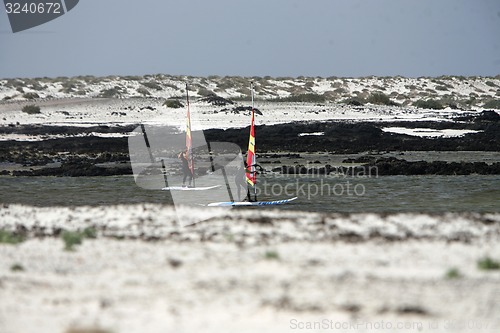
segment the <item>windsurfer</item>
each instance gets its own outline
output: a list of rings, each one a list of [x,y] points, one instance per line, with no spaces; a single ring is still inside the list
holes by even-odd
[[[241,201],[241,191],[246,192],[246,196],[245,200],[249,202],[253,202],[258,200],[252,198],[250,194],[250,186],[247,181],[249,175],[257,174],[265,171],[260,164],[253,164],[250,168],[247,163],[245,159],[238,169],[235,176],[235,183],[238,190],[238,201]],[[251,171],[251,167],[254,167],[254,171]]]
[[[237,171],[235,175],[235,183],[238,190],[238,201],[241,201],[241,193],[243,189],[243,194],[246,190],[247,194],[247,198],[249,202],[250,200],[250,196],[248,191],[248,187],[246,179],[246,174],[250,172],[248,169],[246,161],[243,161],[244,164],[241,164]]]
[[[186,147],[186,150],[183,151],[179,153],[178,157],[181,161],[182,163],[183,181],[183,185],[181,186],[185,187],[186,179],[189,178],[189,187],[191,187],[191,183],[193,178],[193,175],[189,167],[188,155],[188,151]]]

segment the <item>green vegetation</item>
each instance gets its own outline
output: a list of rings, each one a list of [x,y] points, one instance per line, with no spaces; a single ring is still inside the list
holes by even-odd
[[[75,245],[79,245],[82,244],[83,238],[83,234],[79,232],[64,231],[61,236],[64,242],[66,251],[73,251],[75,246]]]
[[[363,99],[354,97],[345,100],[342,102],[348,105],[355,106],[361,106],[365,103]]]
[[[443,91],[448,91],[448,88],[445,86],[438,85],[437,87],[436,85],[436,90]]]
[[[445,277],[448,279],[458,279],[462,277],[462,275],[458,269],[456,268],[451,268],[446,272]]]
[[[84,237],[89,239],[93,239],[97,238],[97,230],[95,228],[91,227],[88,227],[84,229],[82,233]]]
[[[35,105],[27,105],[22,108],[23,113],[24,112],[30,114],[37,114],[41,113],[41,110],[39,106]]]
[[[66,80],[68,81],[63,81],[61,84],[63,88],[60,89],[61,92],[67,93],[71,93],[78,90],[84,86],[79,81],[75,80]]]
[[[20,264],[18,263],[13,264],[10,268],[11,270],[11,271],[15,272],[24,271],[24,267]]]
[[[141,84],[147,88],[151,89],[158,90],[158,91],[163,89],[161,85],[158,82],[154,81],[148,81],[146,82],[142,82]]]
[[[148,96],[152,94],[147,90],[147,89],[143,87],[139,87],[137,90],[137,94],[138,93],[144,96]]]
[[[442,104],[438,101],[436,100],[431,99],[427,100],[419,100],[413,103],[413,105],[419,108],[428,109],[432,109],[439,110],[444,108]]]
[[[2,230],[0,230],[0,244],[16,244],[20,243],[24,241],[24,237],[13,232]]]
[[[164,86],[167,88],[171,88],[175,90],[179,89],[178,88],[176,85],[168,83],[164,83]]]
[[[115,88],[104,89],[100,92],[99,97],[104,98],[110,98],[119,97],[125,92],[123,87],[118,86],[113,87]]]
[[[381,105],[397,105],[397,103],[393,102],[388,96],[383,93],[373,93],[367,98],[367,102],[372,104]]]
[[[123,76],[121,77],[123,80],[132,81],[138,81],[142,80],[142,77],[140,76]]]
[[[500,100],[490,100],[484,104],[484,108],[499,109],[500,109]]]
[[[166,106],[168,108],[181,108],[185,106],[177,99],[167,99],[163,104],[163,106]]]
[[[89,239],[93,239],[97,237],[97,231],[94,227],[89,227],[81,231],[64,231],[61,236],[63,241],[65,245],[64,249],[67,251],[74,251],[76,245],[82,244],[85,238]]]
[[[17,88],[21,88],[25,85],[23,81],[16,79],[7,79],[7,81],[5,85],[6,87]]]
[[[278,260],[279,258],[279,254],[275,251],[266,251],[265,256],[266,259],[273,260]]]
[[[198,90],[198,95],[205,97],[212,95],[214,95],[214,92],[202,87],[201,86]]]
[[[33,99],[40,98],[40,96],[36,93],[33,92],[23,93],[23,98],[31,100]]]
[[[499,270],[500,268],[500,262],[497,261],[487,256],[479,260],[477,264],[478,264],[478,268],[482,270]]]

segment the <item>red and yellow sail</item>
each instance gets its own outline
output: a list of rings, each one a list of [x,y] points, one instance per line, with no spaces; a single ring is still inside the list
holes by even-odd
[[[246,177],[247,181],[250,185],[255,186],[256,182],[256,168],[255,145],[255,129],[254,124],[255,112],[252,106],[252,113],[250,134],[247,157],[247,168],[248,172],[246,173]]]

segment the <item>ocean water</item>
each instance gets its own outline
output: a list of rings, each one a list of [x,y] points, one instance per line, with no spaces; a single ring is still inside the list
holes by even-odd
[[[287,205],[267,207],[263,209],[289,209],[322,212],[460,212],[500,212],[500,175],[436,176],[391,176],[369,177],[327,177],[266,175],[259,178],[258,195],[259,200],[275,200],[298,196],[298,200]],[[172,197],[168,191],[142,189],[135,184],[133,176],[95,177],[20,177],[0,176],[0,204],[23,204],[39,206],[65,206],[155,203],[172,204]],[[214,193],[210,190],[196,193],[198,201],[210,202]],[[184,198],[193,197],[194,193],[184,192]],[[200,205],[196,200],[190,204]]]

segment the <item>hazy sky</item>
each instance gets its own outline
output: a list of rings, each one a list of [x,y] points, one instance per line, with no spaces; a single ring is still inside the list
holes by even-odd
[[[500,74],[500,0],[244,0],[135,0],[82,0],[74,9],[58,19],[23,32],[12,34],[3,5],[0,12],[0,78],[90,75],[138,75],[159,73],[201,76],[213,75],[274,76],[384,76],[401,75],[406,76],[471,75],[494,76]]]

